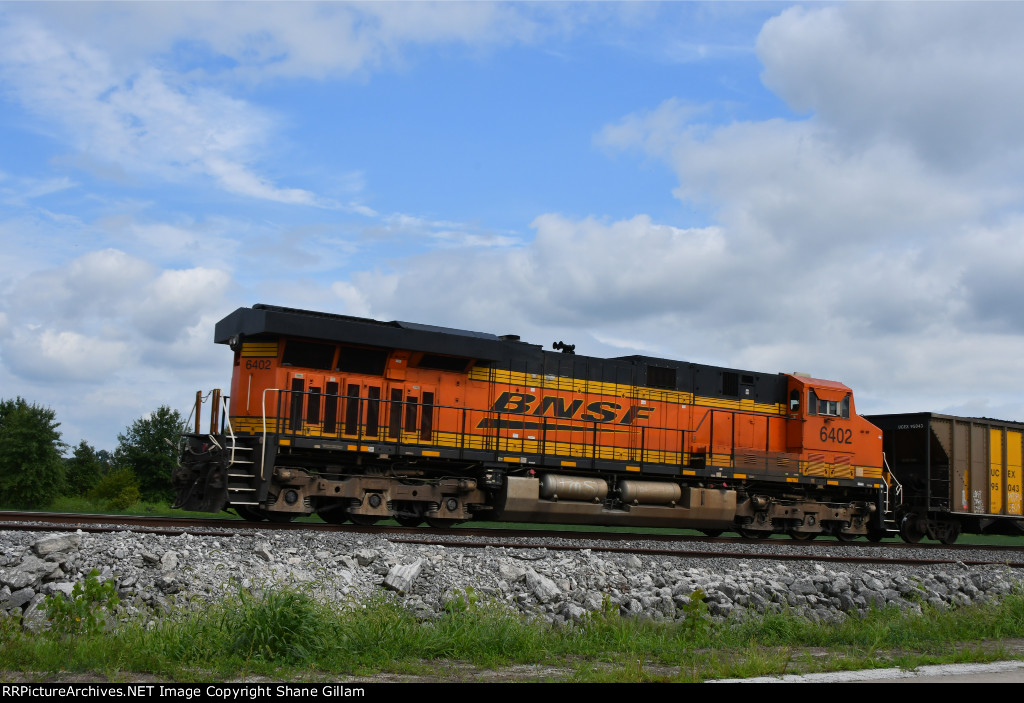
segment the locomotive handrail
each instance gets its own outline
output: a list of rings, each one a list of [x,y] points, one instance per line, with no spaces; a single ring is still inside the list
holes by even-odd
[[[196,392],[196,399],[192,406],[188,416],[182,425],[183,431],[190,426],[193,418],[196,417],[196,434],[198,434],[198,415],[203,401],[202,390]],[[182,446],[185,440],[186,432],[181,432],[178,437],[177,452],[179,458],[182,454]]]
[[[190,410],[189,414],[181,426],[183,430],[192,426],[193,417],[195,421],[193,435],[199,435],[203,434],[200,429],[201,413],[202,404],[213,396],[223,407],[223,416],[221,416],[221,433],[222,435],[225,420],[229,429],[231,428],[227,402],[230,397],[220,395],[219,389],[212,389],[204,395],[201,390],[196,392],[196,399]],[[183,431],[179,435],[177,448],[180,456],[181,447],[187,433]],[[211,422],[219,415],[214,411],[211,415]],[[216,432],[216,427],[211,424],[210,435]]]
[[[386,441],[386,437],[398,437],[398,444],[402,445],[401,433],[389,419],[383,423],[379,417],[385,406],[404,417],[409,407],[429,409],[430,416],[422,415],[419,429],[405,428],[417,432],[423,441],[433,443],[439,415],[448,411],[458,411],[461,430],[457,446],[460,458],[464,457],[467,446],[476,437],[489,452],[526,451],[527,441],[539,444],[540,458],[549,456],[549,416],[531,417],[541,422],[539,438],[531,438],[525,430],[522,437],[514,437],[502,421],[507,417],[522,417],[521,413],[508,413],[491,409],[383,399],[360,395],[330,394],[283,388],[264,388],[261,400],[261,429],[263,440],[260,477],[265,480],[266,437],[272,430],[268,423],[274,420],[276,432],[283,434],[309,434],[303,431],[309,412],[302,412],[303,402],[287,401],[284,396],[314,398],[324,404],[343,399],[356,402],[355,410],[348,410],[345,418],[331,414],[328,434],[355,436],[357,442],[371,438],[376,441]],[[619,447],[611,446],[603,448],[610,451],[621,450],[629,461],[648,462],[652,452],[678,455],[678,461],[670,461],[663,457],[654,464],[681,464],[686,453],[686,434],[696,431],[677,427],[651,427],[637,424],[630,435],[639,439],[639,444]],[[585,453],[564,455],[588,460],[593,469],[602,447],[596,442],[603,422],[564,418],[570,425],[554,431],[591,434]],[[493,420],[489,427],[481,428],[494,431],[466,435],[469,413],[476,413]],[[665,438],[657,442],[657,446],[648,446],[649,429],[679,436],[678,442]],[[318,405],[311,425],[319,425],[322,437],[325,405]],[[376,419],[364,417],[363,409],[375,400],[379,409]],[[268,403],[267,395],[271,392],[277,393],[276,403]],[[268,412],[268,405],[273,405],[273,413]],[[377,432],[367,431],[376,426]],[[564,456],[556,453],[550,456]]]
[[[266,480],[265,473],[266,464],[267,428],[266,399],[267,392],[274,392],[281,393],[283,389],[271,388],[263,389],[261,402],[262,406],[261,412],[262,418],[261,456],[260,469],[260,477],[261,481]],[[278,410],[280,410],[280,395],[278,395]],[[280,414],[278,411],[278,418]]]
[[[738,409],[710,407],[706,407],[704,414],[697,425],[693,430],[685,430],[695,432],[700,429],[707,417],[716,411],[723,412],[727,412],[732,415],[738,416],[742,415],[771,418],[774,417],[781,417],[785,418],[785,413],[781,413],[777,415],[769,413]]]
[[[221,417],[221,433],[231,438],[231,446],[230,465],[235,464],[235,451],[237,444],[237,439],[231,423],[228,404],[229,396],[223,395],[217,395],[223,408],[223,413]],[[225,425],[227,429],[226,434],[224,431]]]

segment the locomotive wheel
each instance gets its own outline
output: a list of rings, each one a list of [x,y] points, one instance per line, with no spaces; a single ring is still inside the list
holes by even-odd
[[[346,509],[340,506],[333,506],[331,507],[322,508],[317,511],[317,515],[327,523],[338,525],[343,524],[348,521],[349,515]]]
[[[355,514],[350,514],[349,517],[353,524],[360,526],[369,526],[373,525],[380,520],[380,516]]]
[[[411,501],[403,501],[395,504],[395,509],[394,518],[398,524],[404,527],[416,527],[423,523],[424,518],[423,515],[424,507],[422,503]]]
[[[243,519],[249,521],[261,521],[266,519],[263,513],[257,509],[244,505],[234,505],[233,508],[238,515]]]
[[[789,533],[790,537],[795,540],[800,541],[810,541],[816,538],[819,533],[809,532],[794,532]]]

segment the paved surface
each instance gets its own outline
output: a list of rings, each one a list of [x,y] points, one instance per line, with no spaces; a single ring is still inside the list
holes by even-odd
[[[787,675],[779,677],[757,677],[745,679],[734,679],[718,680],[710,683],[855,683],[859,682],[870,683],[1005,683],[1024,682],[1024,661],[1006,661],[983,664],[957,664],[924,666],[912,671],[895,668],[800,675]]]

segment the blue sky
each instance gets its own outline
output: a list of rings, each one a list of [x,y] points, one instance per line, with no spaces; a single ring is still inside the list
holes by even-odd
[[[563,338],[583,353],[614,356],[636,352],[770,372],[800,370],[853,386],[861,412],[934,411],[1024,420],[1020,359],[1024,357],[1023,161],[1024,5],[1017,3],[119,3],[0,3],[0,398],[19,396],[54,408],[67,440],[109,449],[131,421],[163,404],[185,410],[196,389],[228,386],[231,352],[212,343],[213,323],[237,307],[259,302],[505,333],[539,344]]]

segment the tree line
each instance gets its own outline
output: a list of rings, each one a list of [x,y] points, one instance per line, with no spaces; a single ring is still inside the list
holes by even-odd
[[[62,441],[55,411],[18,397],[12,400],[0,400],[0,506],[17,509],[40,509],[48,506],[61,496],[84,497],[102,505],[105,509],[125,509],[142,500],[153,502],[169,502],[173,497],[171,474],[177,462],[177,443],[184,424],[184,416],[166,405],[136,420],[118,435],[118,445],[114,451],[98,450],[83,440],[65,457],[69,446]]]

